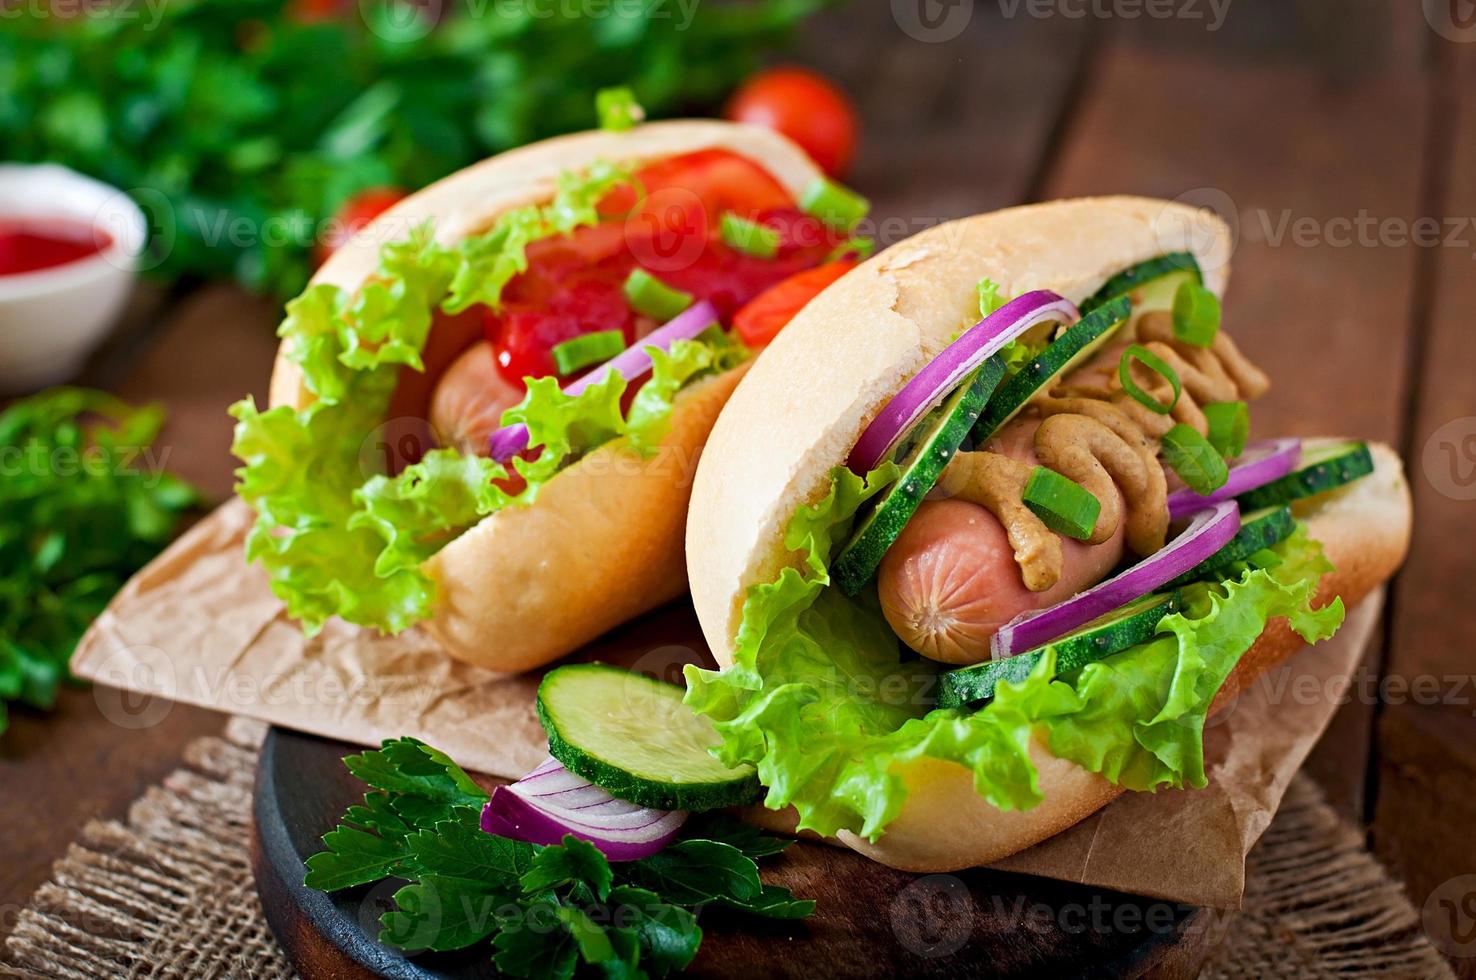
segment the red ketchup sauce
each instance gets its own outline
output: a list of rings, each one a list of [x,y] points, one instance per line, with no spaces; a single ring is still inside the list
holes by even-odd
[[[53,268],[88,258],[109,248],[113,242],[106,233],[87,224],[66,218],[41,218],[9,219],[0,217],[0,276],[24,274]]]
[[[576,230],[573,234],[539,241],[528,247],[528,268],[506,285],[501,310],[486,313],[485,330],[504,378],[519,385],[525,376],[542,377],[556,374],[551,350],[558,344],[582,334],[619,329],[628,345],[660,325],[633,312],[623,292],[624,282],[637,265],[670,286],[711,302],[727,325],[736,311],[766,289],[795,274],[823,263],[845,238],[799,210],[790,194],[759,166],[725,150],[705,150],[660,161],[636,172],[645,194],[639,201],[631,188],[616,188],[600,205],[603,222]],[[752,257],[726,245],[719,234],[721,215],[729,210],[779,232],[779,249],[773,258]]]

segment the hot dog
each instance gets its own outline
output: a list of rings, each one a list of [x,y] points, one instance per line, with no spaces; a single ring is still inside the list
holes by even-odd
[[[315,631],[332,617],[387,633],[423,627],[454,657],[493,669],[519,672],[545,663],[683,591],[682,532],[693,464],[719,409],[763,343],[742,344],[731,332],[736,314],[774,288],[831,262],[851,262],[863,245],[850,234],[866,202],[828,181],[800,148],[772,131],[722,122],[668,122],[563,137],[513,151],[455,174],[403,200],[331,255],[302,296],[290,303],[271,385],[271,408],[240,402],[234,450],[244,464],[239,492],[258,512],[248,556],[264,565],[290,616]]]
[[[1343,611],[1389,577],[1405,555],[1410,529],[1408,490],[1393,452],[1363,443],[1274,439],[1246,444],[1247,418],[1270,382],[1220,324],[1230,232],[1216,217],[1177,204],[1132,197],[1045,203],[967,219],[927,231],[863,263],[802,310],[750,373],[715,425],[694,484],[687,534],[692,599],[721,669],[688,669],[688,703],[716,724],[721,760],[757,768],[769,809],[788,809],[787,827],[819,833],[894,867],[942,872],[993,861],[1059,832],[1126,791],[1204,785],[1203,723],[1222,698],[1339,625]]]
[[[991,639],[1000,627],[1028,611],[1045,609],[1105,579],[1123,557],[1128,540],[1143,557],[1161,548],[1167,522],[1166,489],[1173,472],[1164,473],[1155,443],[1170,427],[1113,388],[1112,367],[1120,362],[1124,345],[1115,345],[1090,365],[1069,375],[980,450],[1020,463],[1011,471],[1024,476],[1043,463],[1081,479],[1103,506],[1093,536],[1083,543],[1059,538],[1013,497],[1001,503],[980,496],[982,456],[960,452],[940,481],[940,491],[976,505],[973,510],[959,503],[925,502],[884,558],[877,580],[882,606],[892,627],[911,648],[942,662],[967,665],[987,658]],[[1269,390],[1269,379],[1221,332],[1210,350],[1175,341],[1170,313],[1153,310],[1136,321],[1138,337],[1175,369],[1186,389],[1170,414],[1206,436],[1209,425],[1199,404],[1259,398]],[[1006,539],[1022,539],[1022,547],[1052,548],[1051,562],[1020,558],[1021,548],[1005,548]],[[1059,562],[1059,573],[1037,567]],[[1017,527],[1007,534],[1005,519]]]

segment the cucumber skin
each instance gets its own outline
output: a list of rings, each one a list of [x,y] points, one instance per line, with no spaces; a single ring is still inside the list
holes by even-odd
[[[1194,582],[1213,578],[1217,580],[1224,569],[1288,538],[1295,531],[1296,521],[1288,506],[1282,505],[1275,508],[1266,508],[1269,512],[1251,521],[1246,521],[1232,539],[1218,552],[1167,584],[1164,588],[1175,588]]]
[[[661,786],[653,781],[637,777],[614,765],[597,759],[565,740],[540,696],[535,699],[535,712],[547,735],[549,754],[570,772],[592,783],[619,799],[652,809],[697,812],[754,803],[761,799],[762,789],[755,771],[745,778],[705,784],[676,784]]]
[[[998,384],[1003,372],[1002,361],[991,357],[977,371],[976,376],[952,413],[938,421],[935,429],[917,443],[922,451],[916,455],[893,486],[885,492],[845,546],[832,566],[832,577],[845,594],[852,597],[858,595],[875,573],[882,560],[955,454]],[[938,451],[939,442],[944,443],[943,451]]]
[[[1243,510],[1256,510],[1271,506],[1278,506],[1336,489],[1372,473],[1374,468],[1372,457],[1366,443],[1352,443],[1346,451],[1292,473],[1264,486],[1248,491],[1237,498]]]
[[[972,430],[971,437],[976,445],[982,445],[1027,404],[1031,398],[1064,370],[1078,354],[1118,327],[1131,316],[1131,303],[1126,297],[1120,297],[1121,302],[1113,309],[1105,309],[1118,301],[1111,299],[1101,304],[1102,309],[1083,312],[1083,317],[1023,367],[991,397],[981,417]],[[1092,317],[1108,320],[1104,326],[1092,329],[1091,334],[1077,349],[1061,359],[1044,360],[1054,347],[1085,329]]]
[[[1202,273],[1192,252],[1174,252],[1163,254],[1139,263],[1109,278],[1098,291],[1078,306],[1083,315],[1156,279],[1172,274],[1189,273],[1202,285],[1203,281]]]
[[[1154,636],[1160,620],[1180,609],[1180,594],[1173,592],[1160,595],[1155,594],[1136,601],[1145,603],[1145,609],[1122,621],[1106,624],[1089,631],[1095,634],[1115,625],[1120,629],[1119,643],[1114,649],[1103,635],[1085,641],[1069,636],[1051,644],[1004,659],[948,672],[941,676],[938,703],[939,708],[965,708],[991,699],[998,684],[1004,681],[1018,683],[1027,678],[1051,646],[1057,650],[1057,676],[1069,672],[1146,642]],[[1154,604],[1147,604],[1148,597],[1157,600]]]

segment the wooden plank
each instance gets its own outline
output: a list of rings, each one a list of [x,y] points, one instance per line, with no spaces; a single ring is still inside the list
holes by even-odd
[[[1277,385],[1252,411],[1257,436],[1351,434],[1390,441],[1397,439],[1416,272],[1416,250],[1387,242],[1366,247],[1342,243],[1360,216],[1408,222],[1419,212],[1426,84],[1420,77],[1388,74],[1333,88],[1315,68],[1178,53],[1167,46],[1142,46],[1116,38],[1105,44],[1065,142],[1062,158],[1044,188],[1047,197],[1130,192],[1214,206],[1239,229],[1224,323],[1253,357],[1269,368]],[[1349,704],[1308,765],[1337,805],[1361,820],[1371,712],[1366,705]]]
[[[1476,170],[1476,50],[1468,44],[1447,47],[1448,69],[1440,84],[1447,98],[1439,116],[1451,129],[1448,143],[1437,144],[1438,159],[1449,162],[1436,186],[1444,192],[1431,210],[1446,220],[1441,234],[1454,236],[1428,251],[1435,269],[1413,425],[1407,445],[1416,517],[1412,555],[1396,592],[1386,693],[1379,720],[1378,798],[1373,829],[1375,851],[1405,879],[1415,906],[1427,906],[1426,930],[1456,961],[1464,976],[1476,976],[1476,944],[1469,943],[1476,920],[1469,912],[1476,901],[1476,846],[1470,837],[1476,816],[1476,667],[1472,657],[1476,623],[1472,584],[1476,579],[1476,552],[1472,548],[1472,528],[1476,526],[1476,340],[1469,323],[1476,300],[1476,189],[1469,176]]]
[[[856,101],[864,128],[862,148],[848,181],[872,198],[874,235],[886,245],[939,222],[1020,202],[1036,183],[1050,152],[1052,135],[1068,104],[1095,25],[1079,19],[1007,17],[995,3],[953,4],[956,12],[925,23],[897,12],[908,5],[870,2],[844,5],[811,25],[800,59],[836,77]]]
[[[0,744],[0,825],[7,829],[0,841],[0,910],[18,910],[88,820],[121,816],[130,801],[179,764],[181,751],[188,742],[223,725],[220,715],[181,705],[142,701],[102,686],[64,691],[53,714],[15,709],[9,729]],[[225,407],[249,391],[264,401],[269,368],[276,348],[274,306],[229,287],[211,287],[194,294],[173,311],[115,389],[127,399],[162,401],[170,416],[158,444],[164,466],[198,483],[216,500],[229,494],[233,462],[229,456],[230,422]],[[0,937],[13,926],[13,915],[0,915]]]

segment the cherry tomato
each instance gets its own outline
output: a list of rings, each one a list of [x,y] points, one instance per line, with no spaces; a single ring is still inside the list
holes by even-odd
[[[848,97],[826,78],[805,68],[783,67],[759,72],[741,86],[728,104],[724,115],[731,120],[759,125],[774,129],[798,143],[824,171],[832,176],[842,177],[852,160],[857,141],[859,126],[855,110]]]
[[[826,288],[856,266],[854,259],[842,259],[802,271],[772,286],[740,308],[733,318],[734,329],[746,345],[755,348],[766,346],[798,312]]]
[[[342,205],[332,221],[328,223],[315,247],[315,257],[318,264],[326,261],[327,257],[352,238],[353,234],[367,225],[375,218],[405,197],[405,192],[397,188],[371,188],[352,196]]]

